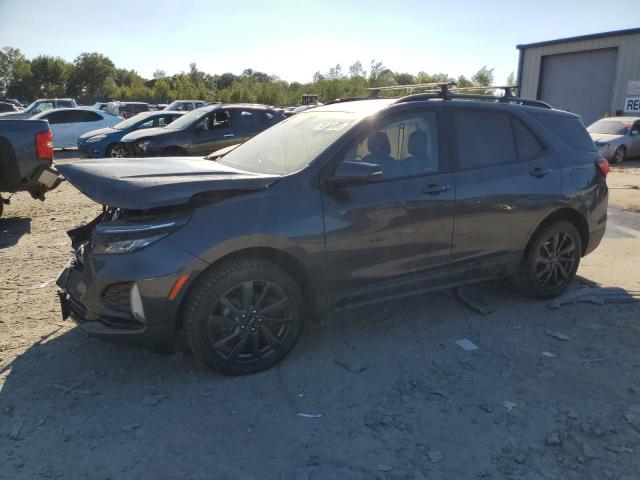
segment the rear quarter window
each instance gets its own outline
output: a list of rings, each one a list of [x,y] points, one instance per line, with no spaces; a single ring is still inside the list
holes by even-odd
[[[568,144],[574,148],[586,151],[595,152],[596,148],[586,129],[579,118],[573,116],[534,112],[529,112],[532,116],[542,123]]]

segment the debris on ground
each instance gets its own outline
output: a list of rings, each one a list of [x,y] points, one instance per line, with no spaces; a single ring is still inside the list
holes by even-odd
[[[362,365],[352,362],[347,361],[343,359],[333,359],[334,363],[340,366],[346,370],[352,373],[360,373],[368,369],[368,365]]]
[[[472,309],[479,313],[483,315],[487,315],[494,312],[494,309],[487,305],[483,299],[472,299],[464,293],[464,286],[460,286],[455,289],[455,294],[458,299]]]
[[[90,391],[86,390],[82,390],[78,389],[83,385],[83,382],[79,382],[73,385],[74,386],[69,387],[59,384],[54,384],[53,387],[64,392],[61,394],[65,395],[69,393],[73,393],[85,395],[90,395],[91,393]]]
[[[508,410],[506,411],[511,412],[518,404],[514,402],[509,401],[505,401],[503,404],[503,406]]]
[[[570,339],[568,336],[558,331],[554,330],[547,329],[545,333],[547,334],[547,335],[562,341],[566,341]]]
[[[378,462],[377,467],[378,471],[384,472],[388,472],[393,470],[394,469],[390,466],[385,464],[379,463]]]
[[[569,304],[573,304],[581,302],[602,305],[606,303],[627,303],[640,301],[640,292],[636,291],[628,291],[619,287],[604,287],[600,288],[586,287],[582,287],[568,292],[555,299],[549,304],[549,308],[554,309],[559,309],[562,305]]]
[[[555,358],[556,356],[556,355],[552,353],[547,351],[543,351],[542,354],[543,356],[551,358]]]
[[[634,428],[640,432],[640,404],[634,404],[624,413],[624,417]]]
[[[473,343],[473,342],[468,339],[460,339],[462,340],[457,340],[455,343],[464,350],[466,351],[470,351],[477,350],[479,347]]]
[[[28,288],[31,290],[36,289],[40,289],[45,287],[55,281],[55,278],[51,278],[46,281],[42,283],[34,285]]]
[[[548,435],[546,439],[546,444],[549,446],[561,446],[562,444],[562,440],[559,434],[555,433],[551,433],[553,434]]]
[[[143,397],[142,402],[142,404],[146,406],[154,406],[158,405],[161,401],[167,398],[168,398],[168,396],[164,394],[147,394]]]
[[[323,415],[321,414],[314,414],[299,412],[301,413],[297,413],[297,415],[302,417],[309,418],[322,418]]]
[[[439,450],[430,450],[428,453],[429,460],[433,463],[437,463],[442,461],[444,458],[443,453]]]
[[[9,436],[11,439],[16,440],[20,437],[20,433],[23,426],[23,422],[24,421],[20,420],[14,423],[13,427]]]

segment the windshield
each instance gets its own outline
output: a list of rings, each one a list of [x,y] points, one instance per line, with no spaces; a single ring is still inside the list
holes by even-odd
[[[289,118],[259,134],[218,160],[222,164],[246,171],[269,174],[286,175],[299,171],[308,165],[322,152],[342,136],[356,123],[365,116],[365,112],[352,113],[348,112],[316,112],[310,111]]]
[[[184,129],[188,127],[201,118],[201,117],[207,113],[200,110],[194,110],[178,118],[165,127],[164,128],[172,130],[179,130]]]
[[[148,114],[138,114],[114,125],[112,128],[119,130],[127,129],[135,126],[139,123],[145,120],[152,115]]]
[[[625,122],[618,120],[599,120],[593,124],[588,127],[587,130],[590,133],[601,134],[622,135],[626,135],[631,124],[629,122]]]

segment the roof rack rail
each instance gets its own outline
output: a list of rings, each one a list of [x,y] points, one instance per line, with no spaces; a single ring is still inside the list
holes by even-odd
[[[349,102],[354,101],[367,100],[371,98],[372,97],[366,96],[357,96],[355,97],[351,97],[339,98],[325,103],[322,105],[329,105],[333,104]]]
[[[554,108],[547,103],[539,100],[527,99],[514,96],[512,92],[518,86],[483,86],[459,87],[449,88],[456,82],[451,82],[444,84],[440,84],[440,90],[432,90],[427,92],[408,95],[400,98],[394,103],[401,103],[413,101],[421,101],[433,99],[447,100],[458,99],[477,100],[492,101],[498,103],[507,103],[551,109]],[[504,95],[500,96],[474,93],[458,93],[468,91],[474,92],[481,91],[491,91],[497,89],[504,90]]]
[[[455,86],[457,82],[450,81],[448,82],[440,82],[416,84],[411,84],[399,85],[376,87],[371,87],[366,89],[369,93],[369,98],[378,98],[379,93],[382,91],[414,90],[417,89],[429,89],[435,91],[438,89],[443,90],[447,90],[449,86]]]

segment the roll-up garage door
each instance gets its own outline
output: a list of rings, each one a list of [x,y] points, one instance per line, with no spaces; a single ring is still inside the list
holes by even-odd
[[[617,48],[608,48],[588,51],[542,56],[538,98],[549,103],[555,108],[570,111],[581,116],[586,126],[604,116],[611,108],[612,97],[617,59]]]

